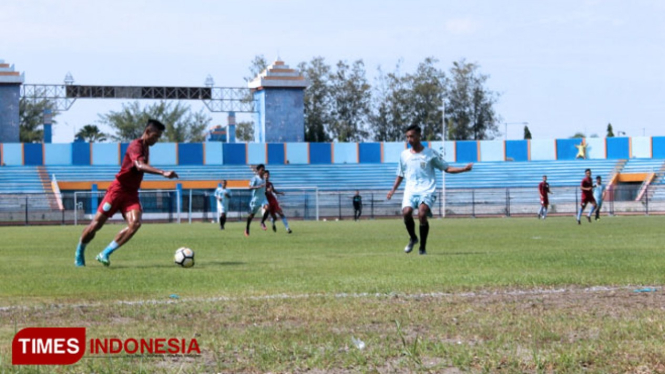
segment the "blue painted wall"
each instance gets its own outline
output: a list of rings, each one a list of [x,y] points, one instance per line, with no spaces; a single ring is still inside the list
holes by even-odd
[[[354,164],[358,163],[358,147],[357,143],[333,143],[333,162],[337,164],[353,163]]]
[[[630,152],[629,137],[613,137],[611,138],[607,138],[607,159],[630,159]]]
[[[605,138],[586,138],[587,148],[586,147],[587,154],[587,159],[606,159],[606,145]]]
[[[43,145],[40,143],[24,143],[24,165],[43,165]]]
[[[651,145],[652,147],[651,137],[631,137],[631,158],[652,158],[652,152]]]
[[[121,143],[120,151],[120,155],[119,164],[121,165],[124,159],[125,155],[126,152],[129,145],[129,143]],[[149,160],[149,162],[152,162],[152,160]]]
[[[223,143],[223,160],[225,165],[243,165],[247,164],[246,157],[246,143]]]
[[[266,164],[266,147],[265,143],[247,143],[247,163],[251,165],[262,164]]]
[[[403,142],[385,142],[384,145],[383,155],[384,159],[383,163],[398,163],[400,159],[401,152],[406,149],[406,144]]]
[[[531,139],[530,142],[530,160],[556,160],[555,140],[549,139]]]
[[[174,143],[157,143],[149,148],[149,158],[148,162],[152,165],[175,165],[179,163],[177,161],[178,157],[178,152],[177,150],[178,144]]]
[[[205,165],[223,165],[223,143],[219,142],[205,142]]]
[[[83,142],[73,142],[72,145],[72,165],[90,165],[91,163],[90,144]]]
[[[178,161],[179,165],[203,165],[203,160],[204,156],[202,143],[178,143]]]
[[[68,143],[64,144],[44,143],[44,165],[72,165],[72,144]]]
[[[582,138],[577,138],[575,139],[556,139],[556,158],[559,160],[575,160],[578,150],[576,146],[582,143]]]
[[[480,161],[486,162],[505,161],[505,148],[504,141],[480,141]]]
[[[289,164],[309,164],[309,143],[286,143],[286,159]]]
[[[529,161],[529,151],[528,153],[529,145],[529,140],[509,140],[505,142],[506,160],[510,160],[519,162],[522,161]]]
[[[332,164],[331,143],[310,143],[310,164]]]
[[[359,143],[359,163],[381,163],[381,143]]]
[[[456,161],[465,163],[468,162],[478,162],[478,141],[457,141],[456,150]]]
[[[3,143],[3,161],[5,165],[10,166],[18,166],[23,165],[23,143]]]
[[[119,147],[118,143],[94,143],[92,149],[92,165],[119,165],[120,161],[119,152]]]
[[[267,147],[268,149],[267,164],[285,164],[286,159],[285,150],[285,143],[269,143]]]
[[[665,158],[665,137],[661,136],[659,137],[652,137],[652,157],[655,158]]]

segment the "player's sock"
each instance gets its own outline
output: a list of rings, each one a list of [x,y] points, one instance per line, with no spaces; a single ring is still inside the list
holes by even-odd
[[[247,235],[249,235],[250,229],[250,224],[252,220],[252,217],[248,217],[246,224],[246,228],[245,233]]]
[[[287,231],[289,231],[290,230],[287,219],[285,216],[282,216],[281,219]]]
[[[544,220],[547,216],[547,209],[545,208],[544,207],[542,215],[542,216]]]
[[[540,209],[539,210],[538,215],[540,218],[543,214],[544,207],[542,205]]]
[[[589,210],[588,218],[590,218],[594,212],[596,207],[594,206],[592,206],[590,212]]]
[[[424,254],[426,250],[426,246],[429,229],[429,223],[427,222],[424,224],[420,224],[419,228],[420,236],[420,254]]]
[[[86,244],[81,242],[79,242],[77,246],[75,257],[75,265],[78,266],[85,266],[85,256],[84,256]]]
[[[413,239],[417,240],[417,237],[415,231],[415,223],[413,219],[413,217],[408,216],[404,218],[404,222],[408,233],[411,239]]]
[[[102,255],[107,258],[116,250],[119,248],[119,244],[114,240],[108,245],[104,251],[102,251]]]
[[[226,220],[226,216],[225,214],[221,216],[220,220],[221,228],[224,229],[225,227]]]
[[[262,225],[265,225],[265,221],[266,221],[270,213],[269,210],[266,210],[262,217],[261,222]]]
[[[580,221],[581,219],[582,213],[583,215],[583,209],[585,208],[580,208],[577,215],[577,221]]]

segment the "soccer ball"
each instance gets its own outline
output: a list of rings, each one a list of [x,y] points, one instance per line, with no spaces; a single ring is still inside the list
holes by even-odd
[[[194,251],[189,248],[185,247],[180,247],[182,248],[177,249],[175,253],[174,260],[175,264],[185,268],[189,268],[194,266]]]

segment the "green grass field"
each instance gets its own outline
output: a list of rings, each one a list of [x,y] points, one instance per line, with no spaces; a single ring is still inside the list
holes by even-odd
[[[250,239],[242,236],[242,223],[228,223],[224,232],[212,224],[145,224],[129,244],[111,256],[112,265],[107,269],[93,259],[123,226],[107,225],[87,248],[87,268],[74,268],[73,255],[82,227],[2,227],[0,235],[0,373],[9,372],[317,372],[524,372],[591,373],[665,372],[665,292],[664,217],[604,217],[601,221],[578,226],[572,217],[545,220],[517,218],[432,220],[427,256],[402,253],[407,240],[402,220],[292,222],[293,234],[287,235],[278,221],[278,233],[263,232],[255,221]],[[11,340],[18,329],[41,326],[87,327],[87,338],[196,338],[201,348],[201,356],[184,357],[125,355],[106,358],[88,354],[77,364],[66,367],[11,366]],[[196,250],[196,266],[188,270],[173,265],[173,251],[183,245]],[[636,292],[648,287],[656,288],[655,292]]]

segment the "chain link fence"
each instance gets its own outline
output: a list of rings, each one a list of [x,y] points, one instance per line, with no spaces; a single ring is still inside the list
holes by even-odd
[[[105,192],[94,192],[62,193],[60,197],[50,194],[0,194],[0,225],[89,224]],[[446,189],[444,200],[441,191],[432,210],[433,216],[444,217],[535,216],[540,208],[537,188],[485,188],[481,189]],[[216,202],[212,191],[196,190],[183,190],[181,195],[178,191],[141,191],[140,197],[144,212],[143,217],[145,222],[172,222],[213,221],[217,220]],[[289,219],[315,220],[320,219],[353,219],[354,211],[352,201],[355,191],[326,191],[304,188],[295,190],[284,189],[285,195],[279,195],[280,204]],[[600,214],[620,215],[637,214],[645,215],[665,213],[665,185],[641,186],[622,185],[608,189]],[[402,190],[398,191],[390,201],[386,199],[387,190],[360,190],[363,202],[361,219],[397,217],[401,215]],[[579,206],[580,198],[579,187],[553,187],[551,189],[549,215],[575,215]],[[251,193],[247,190],[232,190],[227,220],[242,220],[246,218]],[[122,221],[122,215],[116,214],[111,221]]]

